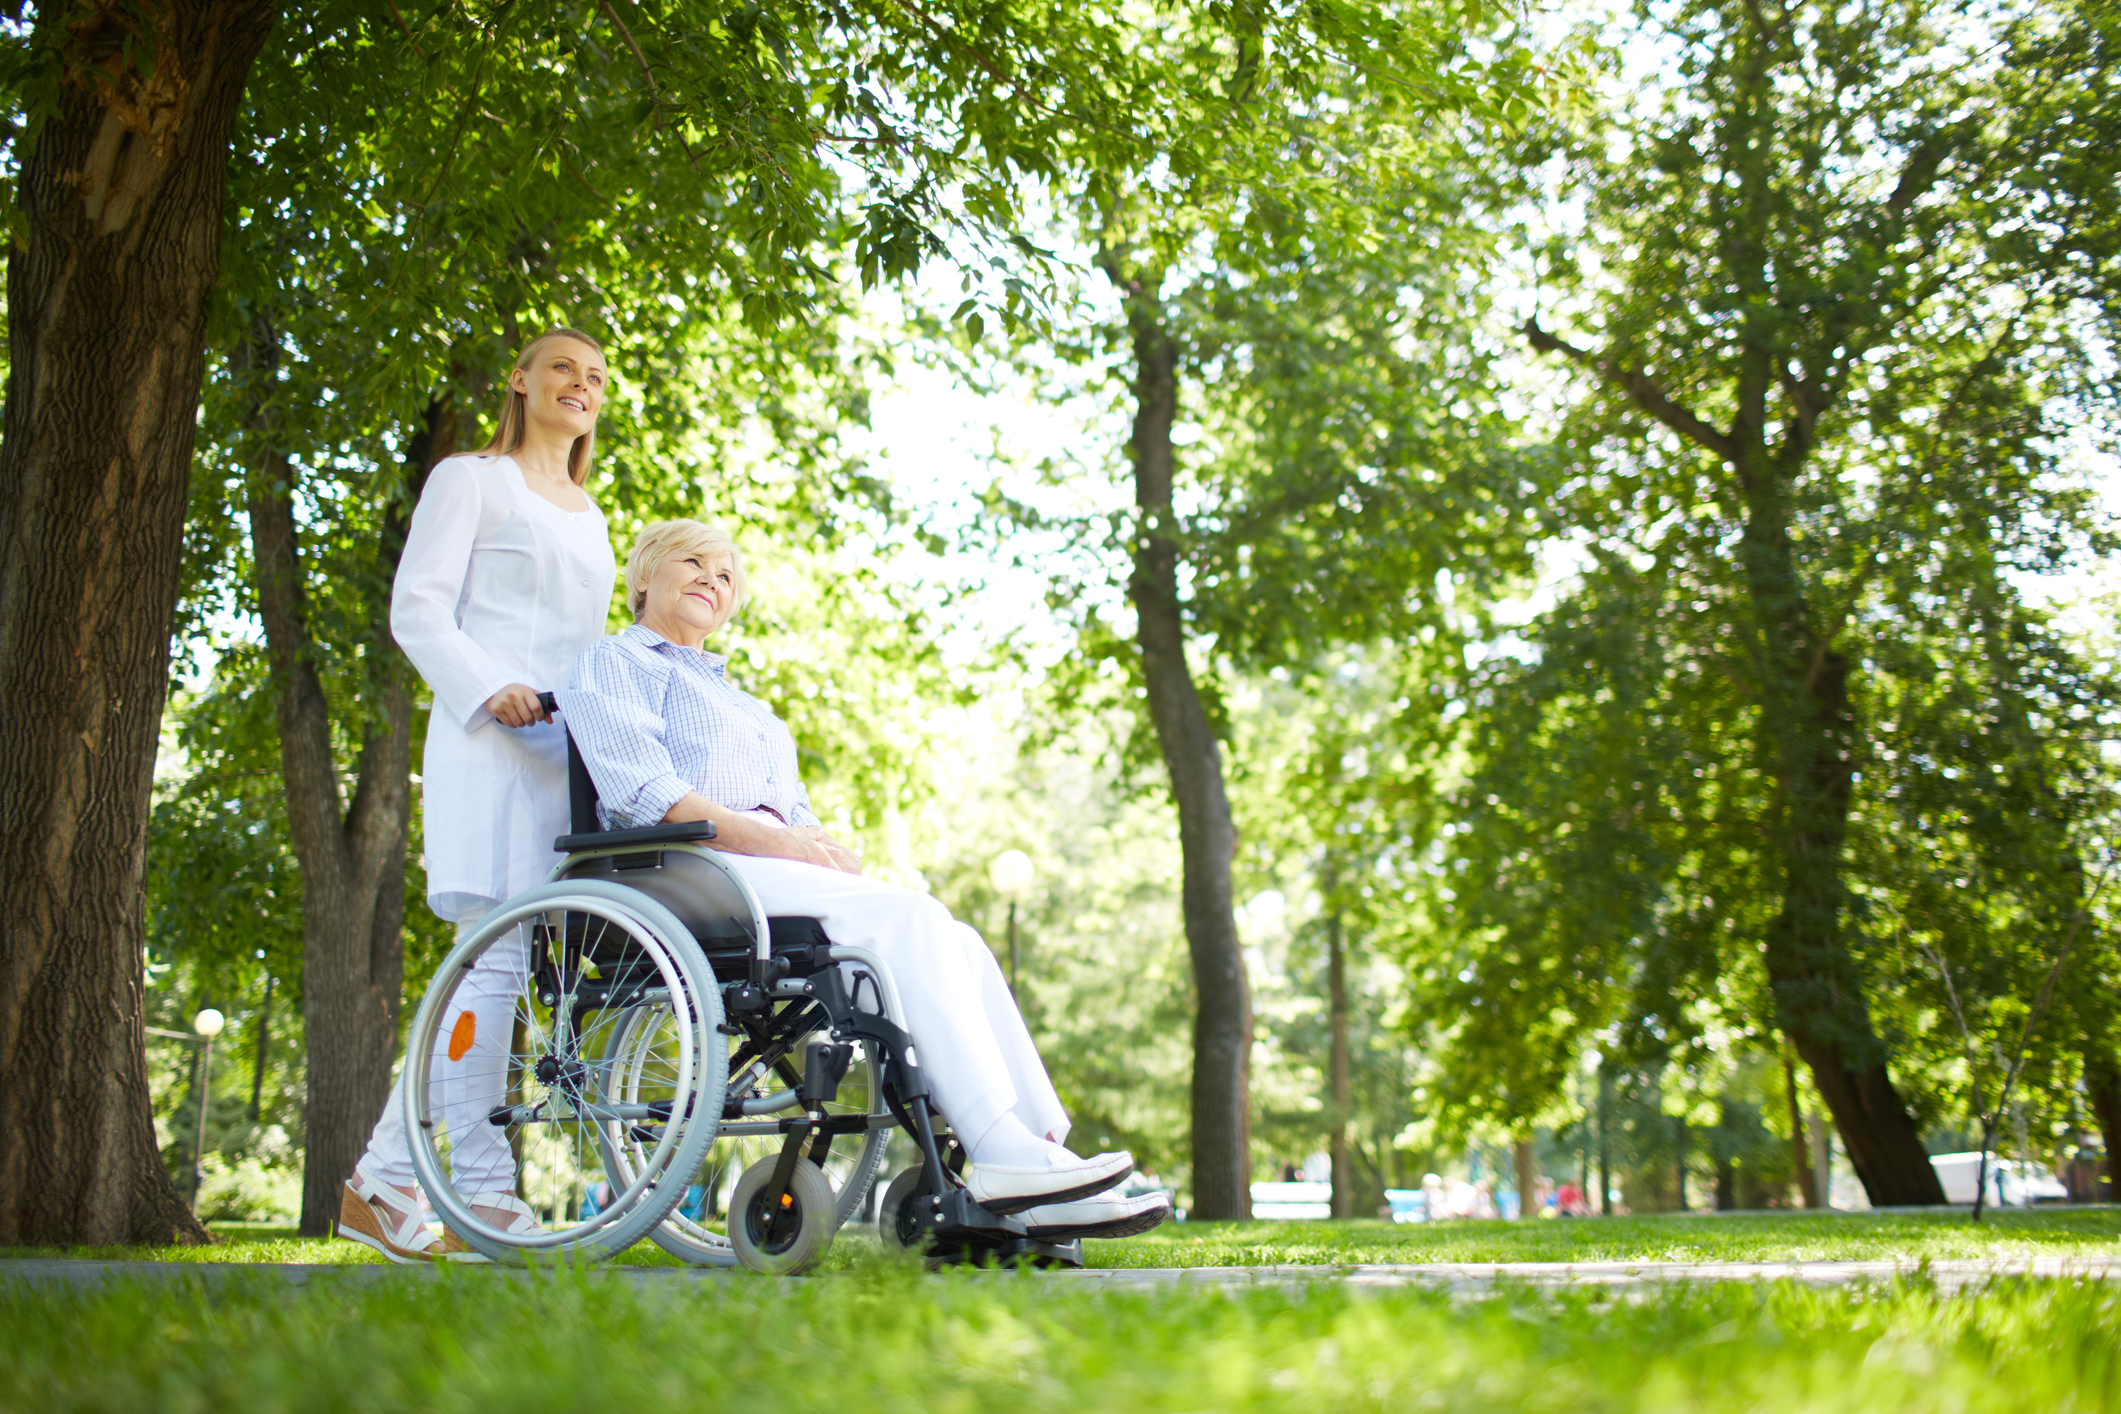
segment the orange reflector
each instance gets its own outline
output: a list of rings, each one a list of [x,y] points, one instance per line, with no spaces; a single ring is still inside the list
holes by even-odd
[[[453,1062],[460,1061],[471,1048],[475,1040],[476,1020],[474,1013],[468,1009],[461,1013],[452,1030],[447,1051],[448,1058]]]
[[[792,1207],[793,1201],[792,1194],[784,1192],[781,1196],[780,1200],[781,1206],[785,1208]]]

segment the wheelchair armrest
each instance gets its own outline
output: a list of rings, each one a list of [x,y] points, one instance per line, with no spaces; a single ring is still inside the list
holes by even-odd
[[[700,841],[717,838],[716,827],[710,820],[672,823],[634,829],[567,834],[556,838],[554,851],[565,854],[594,849],[637,847]]]

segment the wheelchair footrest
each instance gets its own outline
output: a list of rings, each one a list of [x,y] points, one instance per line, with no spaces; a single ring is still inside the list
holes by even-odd
[[[939,1200],[929,1193],[916,1192],[906,1200],[915,1213],[918,1229],[940,1247],[968,1241],[994,1244],[1028,1238],[1028,1230],[1018,1218],[993,1214],[972,1199],[965,1188],[953,1188]]]
[[[929,1246],[926,1264],[932,1269],[951,1266],[1027,1266],[1041,1269],[1080,1268],[1084,1266],[1081,1239],[1060,1243],[1043,1242],[1026,1236],[999,1243],[974,1241],[960,1243],[942,1239]]]

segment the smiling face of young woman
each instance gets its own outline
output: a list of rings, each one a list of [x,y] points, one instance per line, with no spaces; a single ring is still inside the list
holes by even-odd
[[[738,593],[734,561],[728,556],[683,551],[666,558],[657,569],[646,590],[639,622],[673,642],[695,647],[719,629],[733,613]]]
[[[525,421],[556,440],[570,441],[593,430],[605,396],[607,372],[603,357],[591,346],[570,338],[556,338],[548,341],[528,368],[513,370],[510,385],[525,396]]]

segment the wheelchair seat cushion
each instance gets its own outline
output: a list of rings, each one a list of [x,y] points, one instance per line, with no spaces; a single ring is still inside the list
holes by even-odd
[[[772,917],[767,920],[772,951],[777,953],[798,948],[830,944],[819,920],[808,917]]]

